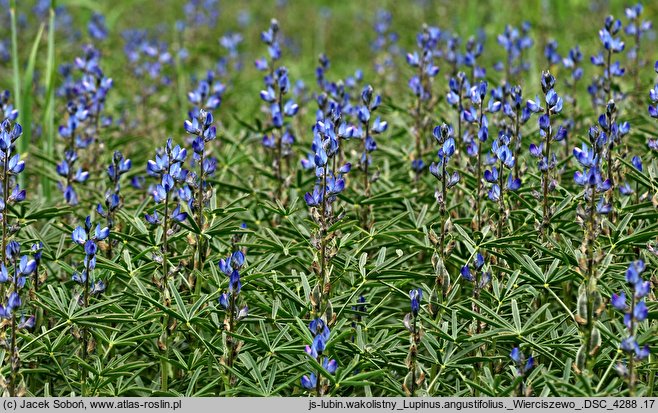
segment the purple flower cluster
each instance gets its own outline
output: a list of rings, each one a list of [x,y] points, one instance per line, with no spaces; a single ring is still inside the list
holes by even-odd
[[[11,275],[5,263],[0,263],[0,282],[3,286],[8,285],[6,288],[6,295],[2,297],[4,301],[0,305],[0,319],[6,319],[15,320],[18,311],[22,305],[21,292],[26,283],[26,278],[35,271],[37,263],[27,255],[20,255],[20,244],[12,239],[7,245],[5,249],[5,255],[8,262],[12,264],[13,272]],[[33,327],[35,322],[34,314],[26,319],[23,314],[17,327],[20,329]]]
[[[613,95],[613,78],[623,76],[625,72],[619,61],[612,63],[612,55],[623,52],[625,44],[618,35],[622,27],[621,21],[611,16],[607,16],[604,22],[604,27],[599,32],[599,38],[604,49],[597,54],[591,56],[590,60],[593,65],[604,68],[602,75],[595,76],[588,89],[590,95],[594,106],[603,106],[613,98],[620,100]]]
[[[187,180],[188,171],[182,168],[188,152],[177,144],[174,148],[172,139],[169,138],[164,148],[160,148],[156,154],[155,160],[149,160],[147,164],[147,173],[151,176],[158,178],[160,182],[152,186],[150,192],[156,204],[165,203],[165,215],[161,220],[156,208],[152,215],[146,214],[145,218],[150,225],[160,225],[165,221],[181,222],[187,219],[187,213],[182,212],[179,203],[168,216],[169,202],[175,194],[176,188],[181,186]],[[185,192],[184,188],[180,188],[179,192]],[[183,199],[185,194],[179,198]]]
[[[434,162],[429,166],[429,170],[432,175],[441,182],[441,190],[436,190],[436,199],[442,211],[445,212],[445,207],[447,194],[446,191],[456,185],[460,180],[460,176],[457,171],[449,172],[447,168],[447,164],[455,152],[455,140],[453,136],[453,130],[451,126],[444,123],[444,124],[435,127],[433,131],[433,135],[439,145],[439,149],[437,153],[438,159],[438,163]]]
[[[624,312],[624,324],[627,329],[627,337],[622,340],[620,346],[623,351],[633,354],[634,360],[641,360],[647,358],[650,352],[648,345],[640,346],[637,341],[636,336],[636,329],[639,324],[648,318],[648,309],[646,305],[645,298],[650,292],[651,288],[650,282],[642,279],[641,275],[645,268],[645,264],[641,259],[630,264],[625,275],[626,280],[632,290],[628,299],[624,290],[618,294],[612,294],[611,301],[611,305],[616,309]]]
[[[264,78],[265,89],[260,92],[261,99],[266,103],[270,118],[271,126],[278,132],[264,135],[262,141],[263,146],[274,151],[275,155],[273,166],[277,180],[282,180],[282,163],[284,158],[290,155],[291,147],[295,140],[292,130],[284,119],[294,117],[297,113],[300,107],[292,98],[284,101],[284,97],[290,90],[290,82],[287,68],[283,66],[276,66],[281,57],[281,49],[279,41],[279,26],[277,21],[273,19],[268,30],[261,33],[261,40],[268,46],[269,59],[263,58],[256,60],[255,65],[258,70],[267,72]]]
[[[188,204],[191,210],[195,215],[200,228],[203,224],[203,215],[202,211],[204,207],[210,199],[212,193],[207,182],[207,177],[212,176],[216,170],[217,160],[208,153],[210,148],[206,145],[215,140],[217,132],[212,113],[208,112],[204,109],[200,109],[195,116],[184,122],[184,128],[186,132],[193,137],[192,144],[193,155],[192,160],[192,166],[198,166],[198,173],[192,170],[188,172],[185,178],[186,185],[179,190],[180,199]],[[190,112],[191,117],[194,112]]]
[[[96,143],[94,153],[90,154],[92,165],[97,161],[102,143],[100,139],[101,127],[109,126],[112,122],[111,118],[102,116],[107,94],[113,85],[112,79],[105,76],[99,65],[101,56],[99,51],[92,46],[84,46],[84,55],[75,59],[73,67],[66,67],[62,69],[66,78],[60,94],[68,100],[67,109],[68,116],[66,124],[59,126],[59,135],[65,142],[64,158],[56,167],[57,174],[64,179],[57,184],[68,205],[77,205],[79,201],[77,193],[74,187],[74,183],[83,183],[89,178],[89,172],[83,170],[81,166],[75,167],[80,155],[78,151]],[[73,68],[81,73],[79,77],[75,78]]]
[[[116,212],[122,204],[122,198],[120,195],[120,191],[121,187],[120,182],[121,176],[128,172],[132,168],[132,163],[130,159],[125,159],[123,155],[120,151],[115,151],[112,158],[112,162],[108,167],[106,171],[111,184],[105,194],[105,208],[100,202],[97,206],[96,211],[101,217],[106,218],[108,228],[114,228],[114,216]]]
[[[330,336],[330,331],[324,320],[320,318],[316,318],[309,323],[309,329],[313,338],[312,344],[306,346],[305,351],[309,356],[318,361],[326,372],[330,374],[334,374],[338,366],[337,361],[328,357],[322,357],[326,349]],[[304,375],[301,379],[301,384],[305,389],[318,391],[318,396],[323,395],[326,385],[323,385],[322,376],[313,372],[308,375]]]
[[[72,276],[73,281],[83,286],[83,292],[79,299],[79,303],[86,308],[89,304],[89,300],[90,296],[97,296],[103,293],[107,287],[103,280],[94,280],[92,273],[96,266],[96,258],[99,248],[98,242],[108,239],[110,232],[109,227],[102,227],[98,223],[94,230],[90,216],[87,215],[84,226],[79,226],[74,229],[72,233],[72,238],[73,242],[82,247],[85,254],[83,265],[83,270],[80,272],[75,272]]]
[[[221,259],[218,264],[219,270],[229,277],[228,291],[221,294],[219,298],[219,304],[227,313],[229,321],[229,330],[233,331],[234,325],[232,324],[248,316],[248,306],[246,305],[240,308],[238,299],[242,286],[240,275],[240,271],[245,263],[245,257],[242,251],[239,250],[234,252],[225,259]]]
[[[122,33],[125,43],[124,48],[124,52],[134,76],[142,81],[141,95],[140,97],[142,106],[146,107],[149,97],[155,94],[158,90],[168,87],[172,82],[168,69],[175,62],[169,50],[167,43],[151,38],[146,30],[127,30]],[[144,113],[146,122],[148,114]]]
[[[505,28],[504,32],[497,37],[498,43],[502,46],[506,53],[506,62],[500,61],[494,65],[494,69],[498,71],[504,71],[506,75],[505,78],[508,84],[512,82],[513,77],[517,77],[522,71],[528,71],[530,67],[530,63],[524,59],[523,53],[535,44],[529,34],[531,27],[530,23],[525,22],[518,28],[508,25]]]
[[[482,290],[488,285],[491,280],[491,272],[485,269],[485,261],[483,255],[478,252],[475,257],[472,267],[467,264],[461,267],[460,273],[463,279],[474,284],[473,294],[476,298]]]

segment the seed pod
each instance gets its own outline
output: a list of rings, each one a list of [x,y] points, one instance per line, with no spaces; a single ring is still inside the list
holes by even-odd
[[[424,382],[425,378],[425,373],[419,368],[418,368],[414,371],[416,371],[416,385],[419,386]]]
[[[321,298],[321,294],[320,285],[316,284],[311,293],[309,298],[314,308],[318,308],[320,304]]]
[[[592,307],[593,309],[597,309],[602,306],[603,301],[602,297],[599,291],[598,290],[594,290],[591,294],[592,300]]]
[[[164,334],[165,333],[161,334],[158,340],[157,339],[157,344],[158,348],[162,351],[166,351],[167,347],[165,341],[166,338]]]
[[[402,386],[404,391],[407,396],[411,396],[412,394],[410,390],[412,387],[413,381],[412,376],[410,371],[405,377],[404,381]]]
[[[434,317],[437,315],[438,311],[439,308],[437,304],[439,298],[435,287],[430,293],[428,309],[431,315]]]
[[[90,354],[95,350],[96,346],[96,342],[93,338],[91,339],[90,339],[87,345],[87,353]]]
[[[598,351],[600,347],[602,342],[600,333],[598,329],[594,328],[592,331],[592,334],[590,344],[590,349],[589,354],[591,355],[595,355]]]
[[[334,314],[333,307],[330,301],[327,301],[326,309],[325,310],[326,320],[331,321],[333,320],[335,316]]]
[[[439,238],[438,237],[433,229],[430,229],[428,235],[428,237],[430,241],[435,247],[437,246],[439,242]]]
[[[577,307],[576,321],[582,325],[586,325],[588,321],[588,306],[587,295],[585,291],[581,291],[578,298]]]
[[[407,330],[413,333],[413,327],[411,321],[411,313],[407,313],[404,318],[403,320],[403,324]]]
[[[583,344],[579,349],[576,356],[576,361],[574,366],[574,370],[575,370],[577,374],[579,374],[585,369],[586,353],[585,347]]]

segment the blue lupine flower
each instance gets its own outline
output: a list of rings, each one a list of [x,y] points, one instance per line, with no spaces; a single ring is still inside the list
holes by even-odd
[[[506,82],[511,83],[511,76],[515,76],[519,74],[523,71],[529,70],[529,62],[522,59],[524,50],[530,48],[533,44],[533,39],[529,36],[530,24],[524,21],[520,29],[507,25],[503,33],[497,36],[498,43],[503,47],[507,54],[507,58],[505,62],[499,62],[494,65],[494,69],[498,71],[505,71],[506,75]]]
[[[317,382],[317,378],[315,374],[311,373],[309,376],[305,375],[301,378],[301,385],[305,388],[311,390],[316,388]]]
[[[524,355],[518,347],[514,347],[510,353],[510,357],[512,361],[513,361],[517,368],[517,374],[522,376],[529,372],[534,366],[534,359],[532,355],[526,360]]]
[[[634,292],[631,298],[631,305],[627,305],[627,298],[624,290],[619,294],[612,294],[611,301],[612,306],[616,309],[624,312],[624,324],[628,330],[628,337],[623,339],[620,344],[620,348],[624,351],[630,353],[634,353],[633,357],[638,360],[642,360],[648,356],[649,352],[648,346],[640,347],[635,338],[635,326],[648,318],[648,309],[643,298],[650,293],[650,283],[642,279],[641,274],[645,269],[645,265],[642,259],[631,263],[626,271],[625,277],[627,282],[633,288]]]
[[[440,181],[445,183],[445,189],[449,189],[458,183],[460,179],[459,173],[455,171],[451,174],[446,166],[455,152],[455,141],[453,135],[453,130],[451,126],[445,123],[435,127],[433,131],[433,135],[440,147],[437,153],[439,162],[430,164],[429,169],[430,173]],[[436,192],[441,195],[437,200],[443,209],[445,208],[446,194],[442,192]],[[440,190],[443,191],[443,185]]]
[[[411,311],[414,317],[417,317],[420,309],[420,302],[422,298],[422,290],[418,289],[412,289],[414,290],[410,290],[409,294],[411,306]]]
[[[475,284],[473,293],[476,295],[487,286],[491,279],[491,273],[484,270],[485,262],[483,255],[478,252],[475,257],[473,264],[473,270],[469,267],[468,263],[461,267],[460,274],[466,281],[475,283],[479,276],[479,281]]]
[[[96,266],[96,255],[98,251],[98,242],[109,238],[110,231],[108,227],[101,228],[100,223],[94,228],[91,221],[91,217],[87,216],[84,227],[80,226],[76,227],[72,233],[72,240],[77,244],[83,247],[85,255],[83,266],[84,270],[80,273],[73,273],[72,280],[80,284],[86,285],[87,280],[90,276],[90,272],[94,270]],[[96,296],[105,291],[105,285],[103,281],[99,280],[91,280],[88,286],[89,288],[84,290],[79,302],[84,306],[88,306],[88,300],[89,296]]]
[[[96,40],[105,40],[108,34],[108,30],[105,23],[105,17],[101,14],[94,12],[88,24],[88,31],[90,36]]]
[[[275,150],[275,157],[273,165],[277,179],[282,180],[282,159],[290,155],[291,151],[290,147],[294,141],[292,131],[285,121],[285,117],[292,117],[297,114],[299,107],[291,98],[284,103],[283,96],[287,94],[290,88],[290,82],[287,69],[282,66],[275,68],[275,64],[281,58],[281,51],[279,41],[279,26],[276,20],[272,19],[269,29],[261,33],[261,39],[268,47],[270,61],[264,58],[256,60],[256,67],[261,70],[270,72],[264,77],[265,89],[260,92],[261,97],[268,105],[271,124],[278,131],[272,136],[265,136],[262,143],[266,148]]]
[[[641,281],[641,274],[645,269],[645,264],[641,259],[632,263],[629,266],[626,272],[626,281],[631,284],[636,284]]]
[[[460,272],[463,278],[470,282],[472,282],[475,280],[468,265],[463,265]]]
[[[621,292],[619,295],[615,294],[612,295],[611,300],[611,304],[612,304],[614,308],[624,311],[626,308],[626,296],[624,292]]]
[[[84,46],[83,51],[83,56],[75,59],[73,67],[80,72],[79,78],[75,78],[70,72],[60,92],[68,101],[67,109],[68,115],[65,125],[59,127],[59,134],[66,142],[63,160],[57,167],[57,173],[64,178],[58,185],[67,203],[71,205],[77,204],[78,197],[73,184],[87,181],[89,174],[80,167],[76,168],[75,163],[78,159],[77,150],[91,147],[93,156],[92,161],[96,161],[99,156],[99,137],[101,133],[100,128],[108,126],[108,121],[103,115],[107,95],[113,85],[112,79],[105,77],[100,66],[100,52],[91,46]],[[96,16],[91,20],[95,23],[90,26],[90,33],[103,38],[103,21],[101,16]]]
[[[242,287],[240,270],[241,270],[245,263],[245,257],[243,251],[237,250],[224,259],[219,259],[218,268],[229,278],[228,291],[219,296],[219,305],[226,310],[234,314],[237,320],[245,318],[248,314],[248,307],[246,306],[240,308],[238,304],[238,297],[241,291]],[[235,307],[231,308],[231,303],[233,301]]]

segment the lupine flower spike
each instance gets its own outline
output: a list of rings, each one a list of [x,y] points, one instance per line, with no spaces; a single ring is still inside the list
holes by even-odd
[[[132,163],[130,159],[125,159],[120,151],[115,151],[112,158],[112,162],[107,169],[107,174],[111,184],[105,194],[105,208],[100,202],[97,206],[96,210],[99,215],[106,219],[107,227],[111,229],[115,227],[115,217],[116,213],[123,205],[123,199],[120,193],[121,188],[120,181],[121,176],[128,172],[132,168]],[[108,240],[107,256],[112,259],[113,253],[113,248],[115,243],[111,240]]]
[[[228,277],[228,289],[219,296],[219,305],[225,310],[225,316],[223,324],[223,330],[229,333],[225,336],[227,352],[225,356],[225,361],[228,367],[232,367],[238,355],[240,349],[243,343],[231,335],[237,331],[237,323],[248,316],[249,309],[247,305],[243,303],[240,294],[242,288],[241,275],[240,273],[245,264],[245,256],[242,251],[238,250],[229,255],[226,259],[221,259],[218,264],[219,270]],[[233,380],[232,376],[229,380]]]
[[[553,172],[556,168],[557,160],[556,154],[551,152],[551,142],[564,140],[568,131],[561,125],[555,131],[552,119],[562,111],[563,105],[563,100],[554,89],[556,80],[547,70],[542,73],[541,85],[544,96],[544,102],[537,100],[527,100],[527,107],[531,112],[540,114],[538,122],[540,135],[543,140],[539,145],[531,144],[529,149],[532,156],[538,158],[538,168],[542,176],[542,194],[535,193],[535,197],[542,200],[543,209],[541,222],[539,223],[540,231],[543,235],[548,235],[551,217],[554,212],[549,197],[556,185],[556,181]]]
[[[25,315],[19,316],[23,302],[28,297],[22,296],[21,292],[25,285],[27,278],[37,269],[35,260],[26,255],[20,256],[21,245],[12,239],[6,246],[4,253],[7,262],[11,264],[12,272],[10,273],[9,268],[4,262],[0,263],[0,282],[4,292],[0,309],[0,319],[8,320],[10,336],[5,338],[8,349],[6,356],[7,365],[11,366],[9,378],[7,385],[10,394],[13,398],[19,393],[24,394],[25,389],[19,388],[19,370],[21,366],[18,341],[18,331],[24,329],[32,329],[35,324],[35,315],[25,317]]]
[[[626,328],[625,338],[621,340],[620,347],[628,356],[628,363],[625,365],[620,362],[617,366],[617,370],[619,374],[627,380],[630,394],[634,395],[637,374],[636,367],[637,363],[647,358],[651,352],[648,345],[642,345],[638,343],[638,326],[648,318],[648,309],[644,298],[649,295],[651,288],[650,281],[646,281],[642,279],[642,273],[645,269],[645,264],[641,259],[630,264],[625,275],[626,281],[630,288],[630,293],[627,299],[626,292],[622,291],[618,294],[612,294],[610,302],[615,309],[624,312],[624,324]]]
[[[326,356],[326,350],[330,335],[330,331],[324,319],[320,318],[315,318],[309,324],[309,328],[312,337],[312,341],[311,345],[307,345],[305,349],[306,354],[317,361],[327,373],[332,374],[336,372],[338,365],[337,361]],[[308,375],[304,375],[301,379],[301,383],[302,387],[308,390],[314,390],[317,397],[324,395],[328,388],[328,383],[319,372],[317,374],[312,372]]]
[[[281,198],[283,187],[283,160],[291,155],[291,147],[295,140],[292,130],[285,120],[295,116],[300,108],[292,98],[284,102],[284,96],[290,91],[290,82],[287,67],[276,65],[281,56],[279,25],[276,19],[272,19],[269,29],[261,33],[261,39],[268,47],[269,60],[265,58],[258,59],[255,63],[256,69],[267,72],[264,78],[265,89],[260,92],[260,97],[267,106],[272,126],[274,130],[271,134],[264,135],[262,141],[263,146],[274,153],[273,166],[275,177],[278,182],[277,197]]]

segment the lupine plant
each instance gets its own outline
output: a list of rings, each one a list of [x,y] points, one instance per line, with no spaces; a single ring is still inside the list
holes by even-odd
[[[314,166],[316,181],[312,192],[307,192],[304,196],[306,203],[311,209],[311,215],[317,226],[317,230],[313,236],[311,243],[317,251],[312,267],[317,277],[317,281],[310,298],[313,312],[317,318],[323,316],[328,324],[332,325],[335,321],[335,316],[330,299],[332,281],[331,277],[332,271],[331,261],[338,252],[337,243],[338,234],[329,230],[340,218],[336,213],[335,203],[339,194],[345,190],[345,176],[351,169],[351,164],[347,163],[338,167],[336,161],[339,151],[339,142],[337,134],[341,120],[340,112],[333,112],[333,119],[327,119],[316,124],[313,147],[314,153]]]
[[[513,175],[513,171],[516,161],[512,152],[509,147],[511,143],[510,138],[502,132],[493,142],[491,151],[493,163],[498,162],[497,166],[493,166],[490,170],[485,170],[484,175],[484,179],[492,185],[488,193],[488,198],[492,201],[498,203],[498,221],[496,227],[497,238],[503,237],[503,229],[508,219],[509,212],[505,204],[505,191],[517,191],[521,185],[521,180]],[[505,169],[510,170],[505,179]]]
[[[630,394],[633,395],[637,378],[636,363],[645,359],[649,356],[650,350],[648,345],[640,345],[637,341],[637,333],[638,325],[647,319],[648,315],[648,309],[646,305],[645,298],[650,292],[651,288],[650,282],[643,280],[641,275],[645,268],[645,264],[641,259],[630,264],[625,275],[626,281],[631,288],[629,296],[630,303],[627,302],[626,294],[623,290],[620,294],[613,294],[611,298],[611,305],[618,310],[624,312],[624,324],[626,328],[626,337],[621,340],[620,347],[628,356],[628,364],[619,363],[617,367],[618,371],[627,381]]]
[[[470,92],[470,84],[465,73],[463,72],[458,72],[456,76],[449,79],[449,90],[446,96],[446,101],[452,106],[456,108],[457,121],[456,119],[457,127],[457,137],[460,143],[464,138],[464,132],[462,129],[462,121],[463,123],[462,113],[464,109],[463,102],[465,97],[464,94]]]
[[[628,50],[627,55],[630,62],[629,66],[633,75],[635,92],[640,89],[640,79],[639,74],[641,69],[645,63],[640,59],[641,53],[641,40],[653,27],[652,21],[646,20],[642,20],[642,16],[644,8],[640,2],[625,9],[625,14],[628,21],[624,29],[626,35],[633,38],[634,42],[633,46]]]
[[[124,52],[133,75],[141,81],[141,86],[138,91],[136,98],[141,110],[141,116],[144,130],[148,130],[154,116],[148,110],[153,98],[172,84],[172,78],[170,71],[174,60],[167,43],[150,34],[145,30],[131,29],[123,32],[122,36],[124,40]]]
[[[570,49],[568,54],[562,60],[563,66],[570,72],[570,76],[566,77],[565,83],[569,91],[565,96],[565,100],[572,108],[570,118],[563,125],[568,132],[575,129],[579,126],[577,119],[579,115],[577,94],[578,90],[578,83],[582,78],[584,72],[581,64],[583,56],[579,46],[577,45]],[[564,158],[568,161],[570,156],[571,147],[569,143],[569,132],[564,138]]]
[[[206,225],[204,213],[204,209],[212,196],[212,189],[207,179],[215,172],[217,160],[209,155],[210,149],[208,143],[215,140],[217,132],[212,113],[200,108],[197,115],[184,122],[184,130],[195,138],[192,142],[193,160],[199,171],[190,171],[185,178],[186,186],[179,190],[180,199],[188,203],[198,230],[200,232],[204,231]],[[193,269],[202,272],[206,254],[206,239],[199,233],[196,238],[196,248]],[[197,278],[195,285],[198,293],[201,285],[201,280]]]
[[[370,197],[371,189],[371,183],[374,178],[370,176],[369,170],[372,160],[370,153],[377,149],[377,144],[374,138],[375,135],[380,134],[386,131],[388,126],[387,122],[382,120],[378,115],[373,121],[372,114],[381,106],[381,95],[375,95],[372,86],[368,85],[363,89],[361,96],[362,104],[358,109],[357,115],[358,119],[361,124],[361,132],[362,150],[359,162],[359,166],[363,173],[363,194],[366,199]],[[369,208],[364,208],[362,215],[362,222],[366,227],[370,225],[371,215],[370,217]]]
[[[389,10],[379,9],[376,13],[373,25],[376,37],[370,46],[376,55],[374,62],[374,68],[376,73],[383,79],[390,81],[396,80],[396,63],[395,59],[401,52],[398,44],[399,36],[392,28],[392,14]]]
[[[503,113],[512,121],[514,125],[510,139],[510,144],[512,151],[512,155],[515,160],[519,159],[520,152],[522,147],[522,134],[521,127],[526,124],[530,118],[532,113],[524,101],[521,87],[517,85],[512,88],[509,99],[504,102],[502,108]],[[514,161],[514,176],[520,178],[521,172],[519,166],[519,162]]]
[[[621,53],[625,48],[625,44],[620,37],[616,37],[620,32],[622,25],[621,21],[611,16],[607,16],[604,22],[604,27],[599,32],[599,37],[604,50],[595,55],[592,55],[590,61],[596,66],[603,67],[603,72],[601,76],[594,78],[593,83],[589,86],[589,91],[593,101],[594,106],[603,106],[608,102],[615,97],[613,94],[614,85],[613,78],[623,76],[625,69],[621,67],[621,63],[617,61],[613,63],[612,58],[613,54]]]
[[[547,67],[551,68],[561,62],[562,58],[558,51],[558,42],[553,39],[547,42],[544,49],[544,55],[547,60]]]
[[[9,348],[6,356],[10,369],[10,374],[7,387],[10,396],[14,397],[25,394],[24,384],[18,380],[21,361],[18,345],[18,330],[33,328],[35,324],[35,319],[34,315],[26,317],[24,313],[19,317],[19,313],[26,297],[21,298],[21,290],[25,287],[26,280],[34,271],[36,267],[35,261],[26,255],[21,255],[20,244],[13,240],[6,245],[4,253],[6,261],[12,264],[13,271],[11,275],[4,261],[0,266],[0,282],[3,288],[7,286],[6,290],[3,295],[3,301],[0,305],[0,317],[3,321],[3,328],[7,327],[4,321],[8,321],[10,329],[10,335],[5,346]]]
[[[555,78],[547,71],[542,73],[541,85],[544,96],[545,108],[541,106],[541,101],[537,100],[528,100],[527,105],[528,109],[534,113],[542,113],[539,117],[538,121],[540,134],[542,141],[539,145],[531,144],[529,149],[532,156],[538,158],[538,168],[542,175],[542,192],[538,197],[542,202],[542,218],[539,224],[540,234],[547,235],[549,231],[551,217],[553,213],[553,209],[549,199],[550,192],[552,192],[556,185],[553,173],[556,167],[557,159],[555,152],[551,153],[551,143],[554,141],[561,141],[567,136],[567,129],[560,125],[555,132],[552,119],[562,111],[563,105],[563,100],[557,93],[554,88],[555,84]]]
[[[477,59],[483,54],[484,48],[483,43],[485,39],[484,38],[483,32],[479,32],[483,34],[477,39],[472,36],[467,40],[465,47],[466,50],[464,54],[464,65],[470,69],[471,74],[470,79],[471,83],[475,83],[477,79],[483,79],[486,75],[486,69],[477,64]]]
[[[483,81],[476,85],[472,86],[470,90],[470,99],[473,105],[468,109],[464,109],[462,116],[465,121],[477,126],[477,136],[471,139],[467,151],[469,156],[476,158],[476,190],[474,194],[474,204],[476,208],[475,225],[480,230],[482,226],[481,196],[482,186],[482,170],[483,158],[482,147],[489,137],[489,123],[485,111],[492,113],[499,111],[501,107],[501,103],[492,97],[485,109],[484,101],[487,94],[488,86],[487,81]]]
[[[494,65],[494,70],[505,71],[505,80],[511,84],[515,83],[514,79],[524,71],[529,70],[529,63],[524,58],[524,52],[528,49],[533,46],[534,42],[529,35],[530,27],[530,23],[524,22],[519,29],[510,25],[506,26],[504,32],[497,37],[498,44],[502,46],[506,53],[506,58],[505,62],[499,62]]]
[[[102,280],[94,278],[93,274],[96,267],[96,256],[99,250],[99,242],[108,238],[110,231],[108,227],[103,227],[99,224],[94,228],[90,216],[87,216],[84,226],[79,226],[74,229],[71,236],[74,243],[83,248],[85,256],[81,271],[76,271],[72,276],[72,280],[76,283],[80,285],[82,289],[78,296],[77,302],[82,308],[87,309],[90,304],[90,298],[102,294],[106,288],[106,283]],[[81,327],[75,334],[80,341],[80,359],[85,362],[88,354],[94,349],[95,343],[87,327]],[[81,362],[80,381],[81,387],[80,391],[83,396],[86,395],[87,383],[87,370]]]
[[[82,57],[75,58],[74,69],[82,73],[77,80],[73,75],[73,68],[66,69],[67,78],[62,88],[62,93],[68,101],[67,106],[68,115],[66,124],[59,127],[59,135],[65,142],[62,162],[57,165],[57,174],[63,178],[58,184],[66,202],[70,205],[76,206],[79,201],[78,195],[73,183],[85,183],[89,177],[89,172],[79,165],[82,149],[91,148],[91,152],[88,157],[91,165],[97,165],[105,144],[100,137],[101,128],[111,123],[111,119],[102,115],[105,105],[106,96],[113,84],[112,79],[105,76],[100,66],[100,52],[92,46],[86,46]]]
[[[311,333],[312,340],[312,344],[306,346],[305,351],[308,356],[315,360],[316,364],[328,374],[333,374],[336,372],[338,365],[337,361],[326,356],[323,357],[330,337],[330,331],[325,321],[321,318],[315,318],[310,322],[308,327]],[[314,390],[316,396],[321,396],[327,392],[328,384],[321,371],[312,372],[308,375],[301,376],[301,386],[309,390]]]
[[[486,269],[484,256],[479,252],[477,252],[473,260],[473,268],[468,264],[462,266],[460,272],[462,279],[472,284],[472,295],[477,300],[480,296],[481,292],[488,286],[491,281],[491,272]],[[477,333],[480,333],[482,326],[481,322],[479,320],[475,320],[475,329]],[[481,310],[476,301],[473,304],[473,309],[476,313],[480,313]]]
[[[277,198],[281,198],[284,178],[283,165],[284,159],[290,156],[291,152],[290,148],[295,139],[291,129],[285,122],[286,117],[295,117],[300,107],[291,99],[284,101],[284,96],[290,91],[290,82],[287,68],[283,66],[276,66],[281,57],[281,48],[279,40],[279,26],[277,21],[273,19],[268,30],[261,33],[261,40],[268,46],[269,60],[265,58],[258,59],[255,63],[257,69],[268,72],[264,78],[265,89],[260,92],[261,99],[268,105],[267,110],[270,116],[270,121],[272,129],[271,134],[264,134],[262,142],[263,146],[274,152],[272,164],[275,178],[278,182]]]
[[[532,370],[535,365],[535,361],[532,355],[526,359],[525,355],[521,351],[519,347],[514,347],[510,353],[509,357],[514,364],[515,375],[523,378],[519,385],[519,390],[518,395],[525,396],[530,389],[526,386],[525,379],[526,375]]]
[[[583,330],[583,342],[577,354],[575,365],[578,371],[590,368],[589,361],[599,350],[601,343],[601,335],[596,325],[596,320],[604,307],[598,284],[601,275],[597,270],[597,265],[600,258],[597,253],[597,239],[601,231],[601,216],[610,213],[612,206],[606,203],[603,194],[611,188],[610,180],[603,178],[600,168],[600,160],[603,146],[606,142],[607,136],[594,125],[589,132],[590,145],[583,144],[582,149],[574,148],[573,155],[584,170],[574,173],[574,180],[576,184],[584,188],[583,197],[578,210],[578,221],[584,230],[584,235],[581,249],[585,255],[579,259],[579,270],[583,278],[578,294],[576,320]]]
[[[225,259],[221,259],[218,264],[219,270],[229,277],[228,287],[227,291],[221,294],[219,298],[219,304],[225,311],[225,317],[223,323],[223,330],[228,333],[225,338],[226,348],[225,362],[228,367],[232,367],[237,357],[243,343],[233,336],[237,329],[237,323],[241,320],[247,317],[249,309],[247,305],[242,305],[240,298],[240,294],[242,287],[240,271],[245,264],[245,258],[244,254],[241,250],[237,250],[230,255]],[[233,376],[229,375],[229,381],[234,381]]]
[[[658,395],[656,293],[658,269],[658,76],[648,65],[657,3],[526,2],[497,9],[489,4],[406,2],[380,13],[374,0],[352,7],[295,1],[249,3],[188,0],[171,9],[146,0],[124,8],[86,0],[84,10],[50,0],[0,0],[0,60],[8,92],[0,92],[0,204],[2,241],[0,269],[0,390],[4,396],[194,397],[211,396],[384,397],[637,396],[637,406],[650,411],[649,397]],[[64,196],[49,196],[58,182]],[[261,50],[266,58],[246,66]],[[583,56],[593,56],[595,65],[583,63]],[[620,22],[606,15],[625,13]]]
[[[417,44],[419,51],[415,51],[407,54],[406,58],[408,63],[416,72],[409,81],[409,85],[415,96],[416,102],[412,112],[414,120],[415,150],[414,158],[412,161],[412,169],[415,173],[416,181],[425,167],[423,159],[424,150],[423,143],[427,121],[426,120],[426,112],[431,109],[432,89],[432,80],[439,72],[439,68],[435,63],[435,50],[438,43],[440,32],[437,28],[425,26],[422,31],[417,36]]]
[[[183,167],[187,154],[187,150],[177,145],[173,147],[173,140],[169,138],[164,148],[159,150],[154,161],[149,159],[147,166],[147,172],[159,181],[152,189],[151,195],[157,205],[163,204],[163,212],[159,215],[156,207],[152,214],[145,214],[146,221],[152,226],[163,229],[159,233],[159,250],[153,251],[153,260],[161,265],[160,276],[154,275],[153,280],[156,286],[160,290],[162,304],[167,307],[171,305],[171,294],[169,284],[170,276],[178,270],[177,266],[170,266],[169,262],[173,257],[170,253],[170,238],[179,228],[178,224],[186,220],[188,216],[186,212],[181,210],[181,204],[173,202],[176,191],[186,179],[188,172]],[[170,319],[168,315],[163,315],[162,332],[158,341],[159,348],[167,354],[170,344],[169,328]],[[167,391],[168,385],[169,366],[165,356],[162,359],[160,384],[163,391]]]
[[[13,122],[18,114],[10,110],[9,117],[5,118],[0,126],[0,161],[2,165],[2,196],[0,206],[0,218],[2,221],[2,263],[4,264],[7,260],[6,247],[11,236],[20,228],[19,224],[11,224],[10,217],[10,207],[25,200],[26,196],[26,190],[21,188],[17,180],[18,175],[24,171],[25,167],[25,163],[21,158],[20,154],[16,150],[16,143],[22,134],[22,128],[20,124]]]
[[[111,184],[110,188],[108,188],[105,194],[104,208],[100,202],[97,206],[96,211],[101,217],[105,218],[107,227],[111,229],[115,226],[115,216],[117,212],[123,204],[123,200],[121,194],[121,187],[120,182],[121,176],[128,172],[132,168],[132,163],[130,159],[125,159],[123,155],[120,151],[115,151],[113,155],[111,164],[107,167],[107,174]],[[107,243],[107,254],[112,259],[114,243],[110,238]]]
[[[439,146],[437,153],[438,159],[438,163],[434,162],[429,166],[429,171],[440,183],[435,192],[435,196],[439,209],[440,216],[439,227],[439,238],[436,246],[438,250],[438,254],[434,253],[432,261],[436,274],[435,289],[432,293],[430,300],[439,295],[437,289],[442,288],[443,294],[447,294],[450,288],[450,277],[445,267],[445,263],[447,252],[446,235],[449,231],[450,226],[450,222],[447,215],[448,194],[448,190],[458,184],[460,180],[460,176],[457,171],[449,172],[448,168],[448,164],[451,158],[455,153],[455,140],[453,136],[453,130],[451,126],[445,123],[434,128],[433,135]]]

